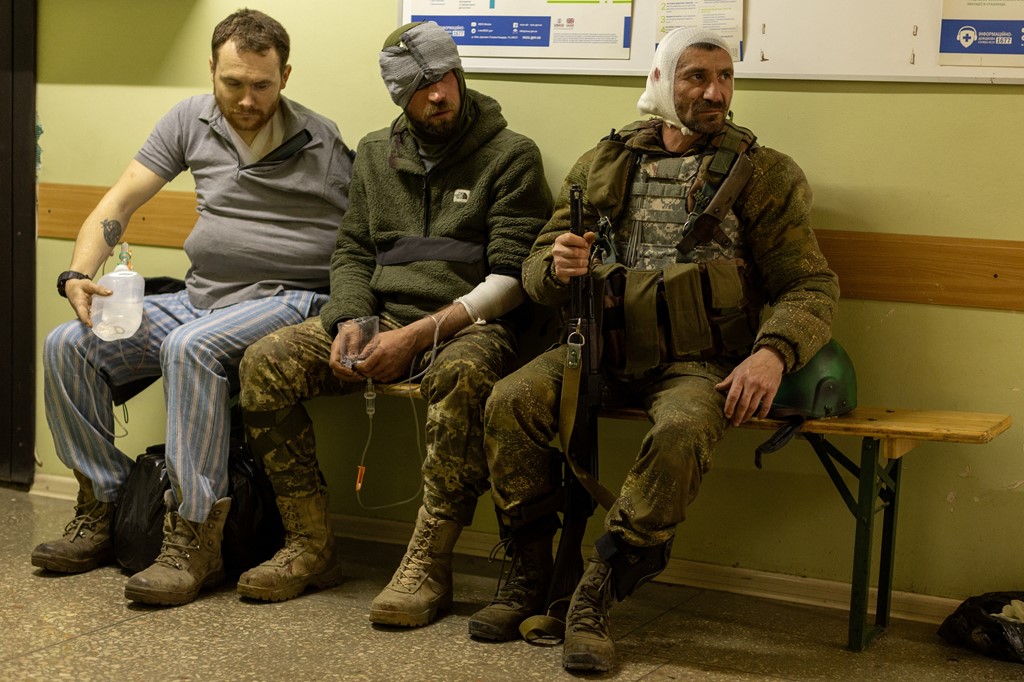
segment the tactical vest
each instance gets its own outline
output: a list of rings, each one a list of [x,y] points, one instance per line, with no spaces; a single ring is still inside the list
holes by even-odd
[[[755,142],[752,132],[728,122],[725,130],[713,138],[705,155],[680,157],[642,156],[624,145],[627,138],[612,135],[599,145],[586,189],[591,205],[615,224],[616,253],[624,260],[594,267],[595,291],[603,292],[600,321],[603,345],[602,362],[607,368],[635,375],[669,360],[728,358],[737,360],[748,354],[758,331],[762,304],[758,288],[751,286],[752,270],[742,258],[743,237],[738,220],[730,209],[752,168],[744,154]],[[610,206],[610,197],[622,197]],[[739,169],[737,160],[747,165]]]

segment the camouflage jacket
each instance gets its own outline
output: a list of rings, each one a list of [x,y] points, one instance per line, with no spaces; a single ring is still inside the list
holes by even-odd
[[[811,189],[802,171],[791,158],[770,148],[755,146],[747,151],[754,167],[753,174],[733,205],[742,243],[740,254],[754,269],[754,277],[772,311],[760,325],[752,350],[769,347],[781,352],[788,372],[801,368],[830,338],[832,321],[839,294],[838,281],[819,249],[811,227]],[[568,303],[569,289],[553,276],[551,251],[554,240],[569,228],[568,189],[576,183],[586,189],[597,150],[591,149],[579,159],[566,177],[556,202],[553,216],[542,230],[523,266],[523,287],[534,300],[551,306],[564,306]],[[631,174],[645,159],[674,156],[662,146],[660,122],[636,122],[619,131],[625,146],[635,158],[628,167]],[[621,233],[627,229],[622,218],[627,212],[623,206],[612,215],[612,239],[620,242]],[[584,224],[593,227],[598,219],[597,211],[589,201],[584,202]],[[705,154],[710,142],[706,137],[685,152],[683,156]]]

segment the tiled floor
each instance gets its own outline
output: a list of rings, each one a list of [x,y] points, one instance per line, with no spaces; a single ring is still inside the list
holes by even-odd
[[[411,630],[377,629],[366,620],[369,601],[389,579],[403,548],[344,541],[348,579],[339,587],[275,605],[241,601],[230,585],[206,594],[194,603],[174,609],[135,606],[123,599],[124,574],[114,566],[71,577],[34,570],[28,558],[35,543],[55,537],[70,517],[71,503],[0,488],[0,680],[470,680],[553,680],[574,678],[560,668],[560,649],[531,646],[522,641],[491,645],[469,639],[466,619],[493,594],[495,568],[478,559],[458,558],[454,612],[429,627]],[[672,680],[1024,680],[1024,666],[991,660],[947,645],[935,635],[936,626],[898,621],[862,654],[844,650],[846,613],[682,587],[650,584],[613,610],[613,627],[619,651],[619,667],[605,675],[579,676],[588,679],[663,681]]]

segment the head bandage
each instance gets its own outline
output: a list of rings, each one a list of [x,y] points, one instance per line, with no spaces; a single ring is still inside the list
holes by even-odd
[[[719,34],[703,28],[680,28],[670,32],[658,46],[648,78],[646,87],[637,104],[638,111],[642,114],[648,114],[662,119],[668,124],[685,131],[687,130],[679,119],[675,108],[674,87],[676,67],[681,53],[690,46],[701,43],[714,45],[727,51],[731,48]]]
[[[390,35],[379,55],[381,75],[394,102],[404,110],[417,89],[440,80],[450,71],[462,68],[456,45],[447,32],[434,22],[423,22],[404,25]]]

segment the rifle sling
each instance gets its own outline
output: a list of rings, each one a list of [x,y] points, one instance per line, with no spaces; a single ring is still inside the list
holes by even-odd
[[[527,643],[539,646],[554,646],[564,643],[565,624],[564,620],[549,615],[537,614],[524,619],[520,624],[519,629],[520,634]],[[559,601],[567,601],[569,597]],[[567,612],[567,603],[564,608]]]
[[[573,474],[584,488],[604,509],[609,510],[617,497],[586,470],[579,466],[570,453],[569,447],[576,419],[576,409],[578,404],[582,362],[568,362],[569,353],[567,353],[560,398],[559,437],[566,460]]]
[[[746,154],[740,154],[736,159],[728,175],[708,203],[702,210],[698,207],[689,217],[683,238],[676,247],[680,254],[686,254],[694,248],[713,239],[724,247],[728,247],[731,242],[720,226],[722,221],[753,173],[753,165]],[[702,191],[711,185],[706,184]]]
[[[704,213],[713,214],[720,223],[753,173],[753,164],[750,160],[748,155],[742,154],[737,157],[729,174],[716,192]]]

